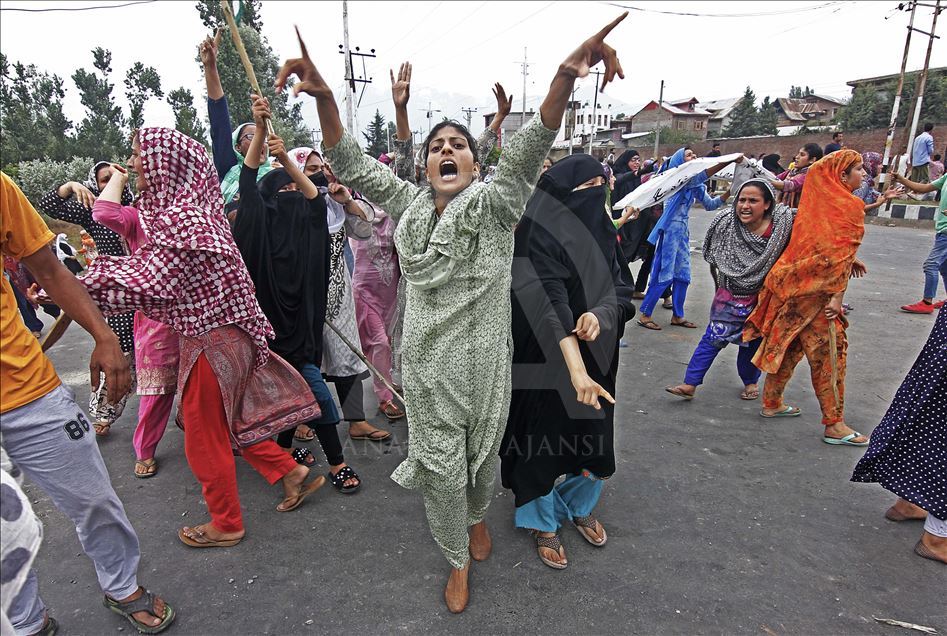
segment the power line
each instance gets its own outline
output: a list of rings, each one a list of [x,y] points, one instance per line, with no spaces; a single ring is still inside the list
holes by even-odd
[[[487,4],[486,0],[476,8],[444,32],[439,32],[436,39],[432,38],[430,42],[406,55],[404,59],[410,60],[412,58],[418,53],[428,48],[436,43],[440,43],[440,39],[451,32],[459,26],[466,23],[468,19],[483,8]]]
[[[555,4],[554,1],[547,4],[536,11],[526,16],[517,22],[511,25],[505,29],[478,43],[465,49],[464,52],[465,53],[475,50],[518,26],[520,24],[544,11]],[[425,68],[427,72],[453,62],[453,58],[443,61],[431,67]]]
[[[848,2],[841,0],[836,0],[812,7],[807,7],[766,12],[744,13],[721,13],[717,14],[689,12],[683,12],[644,8],[612,2],[603,2],[608,5],[635,11],[668,15],[694,17],[721,18],[737,18],[760,17],[786,15],[813,11],[845,3]]]
[[[0,11],[8,11],[34,13],[53,12],[71,12],[92,10],[121,8],[134,5],[152,3],[158,0],[136,0],[121,4],[99,5],[96,6],[82,7],[43,8],[39,9],[12,7],[6,7],[0,8]]]
[[[437,10],[443,3],[443,1],[437,4],[434,8],[411,29],[395,42],[395,43],[385,48],[388,50],[395,50],[395,47],[406,39],[416,31],[427,19],[435,14]]]

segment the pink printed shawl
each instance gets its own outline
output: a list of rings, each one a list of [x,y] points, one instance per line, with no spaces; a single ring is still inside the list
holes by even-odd
[[[216,173],[203,145],[179,132],[166,128],[142,128],[139,133],[143,171],[149,185],[138,201],[139,218],[150,241],[132,256],[122,258],[100,255],[83,278],[86,287],[104,312],[111,314],[138,309],[149,318],[166,324],[185,336],[195,338],[217,327],[233,324],[244,330],[256,345],[255,367],[263,366],[268,357],[267,338],[274,338],[274,332],[256,300],[254,286],[234,241],[224,213],[223,201]]]

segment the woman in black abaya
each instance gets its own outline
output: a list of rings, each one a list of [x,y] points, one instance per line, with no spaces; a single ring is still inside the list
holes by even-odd
[[[602,481],[615,471],[613,440],[614,392],[618,361],[618,343],[626,322],[634,313],[630,288],[622,281],[616,232],[607,208],[603,166],[589,155],[574,155],[562,160],[543,174],[515,234],[512,295],[514,352],[512,377],[513,389],[508,425],[500,448],[502,484],[515,492],[516,526],[529,529],[535,534],[540,558],[551,567],[562,569],[568,564],[557,532],[562,521],[571,520],[585,539],[595,546],[605,545],[606,531],[591,514],[601,494]],[[565,482],[555,484],[565,474]]]

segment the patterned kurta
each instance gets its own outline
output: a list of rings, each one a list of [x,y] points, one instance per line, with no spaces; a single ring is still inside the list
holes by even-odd
[[[404,370],[410,440],[408,458],[392,475],[401,485],[411,488],[431,479],[452,487],[463,487],[494,447],[505,426],[510,394],[511,349],[510,344],[511,312],[509,296],[513,242],[512,229],[519,219],[556,133],[543,127],[537,116],[508,144],[496,178],[491,184],[474,183],[455,197],[438,219],[431,192],[398,179],[384,166],[363,153],[353,138],[347,136],[326,154],[339,178],[377,202],[399,222],[395,235],[396,246],[409,284],[404,332]]]
[[[403,487],[430,490],[462,492],[464,487],[492,486],[493,471],[483,471],[489,484],[476,484],[480,468],[495,467],[499,442],[505,427],[511,392],[511,315],[510,292],[514,225],[519,221],[557,131],[544,128],[540,117],[535,117],[506,145],[496,177],[490,184],[473,183],[455,197],[438,217],[432,191],[398,179],[388,168],[364,154],[356,141],[347,135],[326,155],[340,179],[383,207],[398,223],[394,239],[408,287],[404,332],[403,372],[409,430],[409,455],[391,477]],[[445,553],[456,551],[446,549],[428,510],[434,532]],[[448,557],[457,568],[462,566],[467,556]],[[469,511],[473,518],[484,511]]]

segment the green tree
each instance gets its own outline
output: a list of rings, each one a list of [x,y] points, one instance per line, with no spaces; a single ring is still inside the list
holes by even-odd
[[[771,102],[768,95],[762,101],[757,114],[757,123],[755,135],[776,135],[778,119],[775,104]]]
[[[129,103],[129,111],[128,124],[131,129],[137,129],[142,127],[144,123],[143,111],[145,102],[152,96],[160,98],[164,96],[161,87],[161,81],[158,72],[152,67],[146,67],[140,62],[136,62],[127,72],[124,82],[126,89],[126,98]]]
[[[40,158],[20,162],[17,166],[17,175],[16,180],[18,185],[30,201],[36,204],[46,193],[68,181],[84,181],[90,168],[95,161],[88,157],[74,157],[67,161],[58,161]]]
[[[803,87],[792,85],[789,92],[789,97],[798,99],[806,97],[814,94],[814,92],[811,88],[807,86],[803,89]]]
[[[268,98],[273,116],[273,125],[288,147],[305,145],[311,141],[311,136],[302,119],[300,102],[290,106],[287,100],[287,91],[277,96],[273,87],[281,63],[265,39],[256,30],[242,24],[238,29],[264,96]],[[233,127],[242,122],[252,122],[249,81],[229,33],[225,31],[222,35],[218,52],[217,65],[222,87],[227,98]]]
[[[731,111],[729,124],[722,130],[724,137],[743,137],[756,135],[758,127],[758,112],[755,106],[756,97],[749,85],[745,91],[744,95]]]
[[[70,134],[72,124],[63,112],[63,99],[65,95],[62,78],[38,70],[35,66],[9,62],[5,55],[0,54],[0,141],[0,156],[5,170],[11,169],[21,160],[44,157],[60,160],[70,156],[72,141]]]
[[[227,26],[218,0],[199,0],[196,5],[203,23],[211,32],[217,28],[226,28]],[[262,21],[260,16],[261,0],[240,0],[239,24],[247,26],[258,32],[262,30]]]
[[[78,127],[75,150],[77,154],[109,160],[117,160],[123,155],[127,142],[124,135],[125,119],[121,110],[116,104],[113,94],[114,85],[111,81],[111,53],[107,50],[97,47],[92,51],[94,68],[97,72],[89,72],[81,67],[71,76],[80,93],[80,101],[86,109],[86,115]]]
[[[367,143],[366,153],[373,157],[377,157],[382,153],[388,150],[387,126],[384,118],[376,108],[376,112],[371,122],[363,134]]]
[[[171,107],[175,118],[175,129],[207,145],[207,130],[195,107],[191,91],[183,87],[179,87],[168,94],[167,101]]]
[[[849,103],[841,108],[834,121],[845,130],[860,130],[886,127],[890,119],[890,105],[887,99],[879,98],[875,89],[864,86],[858,86],[855,91]]]

